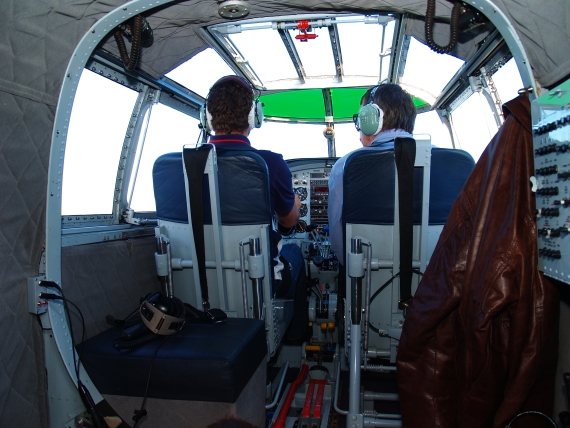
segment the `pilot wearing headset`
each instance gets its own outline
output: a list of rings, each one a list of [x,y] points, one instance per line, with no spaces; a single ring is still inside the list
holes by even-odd
[[[262,103],[255,98],[254,90],[247,80],[239,76],[224,76],[211,87],[206,102],[201,111],[201,126],[210,135],[209,142],[219,149],[234,149],[244,145],[251,146],[248,136],[253,128],[259,128],[263,121]],[[266,162],[269,174],[271,206],[276,215],[278,223],[286,229],[290,229],[296,225],[299,218],[300,198],[293,192],[291,172],[282,155],[266,150],[255,150]],[[300,306],[306,306],[305,272],[302,253],[298,245],[290,244],[281,246],[281,233],[271,230],[271,257],[275,260],[274,277],[277,281],[274,285],[274,292],[278,297],[297,298],[295,291],[299,294]],[[308,324],[308,315],[295,316],[294,319],[303,320],[297,328],[304,332]]]
[[[394,148],[394,139],[407,137],[411,139],[416,117],[416,110],[411,96],[398,85],[394,84],[383,84],[369,89],[363,96],[361,100],[361,108],[359,113],[354,115],[353,119],[363,147],[356,150],[385,150]],[[340,263],[344,266],[344,251],[342,225],[343,188],[343,170],[348,154],[339,159],[332,168],[329,183],[329,206],[328,210],[331,247],[335,252]]]

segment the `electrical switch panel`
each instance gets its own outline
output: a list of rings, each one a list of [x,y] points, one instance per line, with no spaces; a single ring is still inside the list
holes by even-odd
[[[532,121],[535,176],[531,179],[536,197],[536,213],[539,268],[546,275],[564,282],[570,284],[570,79],[532,102]]]

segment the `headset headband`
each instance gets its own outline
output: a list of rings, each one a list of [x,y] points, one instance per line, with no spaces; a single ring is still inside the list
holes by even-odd
[[[370,94],[369,104],[375,104],[374,97],[376,92],[379,87],[377,84],[372,90]]]

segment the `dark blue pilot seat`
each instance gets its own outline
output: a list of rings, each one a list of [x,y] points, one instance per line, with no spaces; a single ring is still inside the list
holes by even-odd
[[[215,161],[216,168],[207,167],[202,184],[202,198],[205,256],[207,265],[206,274],[211,306],[224,310],[229,317],[246,318],[264,316],[266,329],[269,355],[273,356],[280,345],[294,312],[294,299],[276,296],[271,253],[271,243],[276,233],[273,229],[273,210],[271,204],[269,174],[265,160],[251,147],[244,145],[230,149],[215,147],[210,154]],[[193,247],[194,233],[189,221],[187,203],[189,190],[186,188],[182,152],[164,154],[156,160],[153,169],[153,178],[158,230],[170,240],[172,259],[185,260],[179,264],[187,266],[196,258]],[[196,306],[201,302],[201,288],[196,265],[191,268],[183,267],[173,269],[174,294],[181,299]],[[240,272],[241,258],[246,258],[244,265],[250,266],[247,258],[251,249],[248,245],[251,239],[259,239],[260,258],[263,274],[261,281],[262,293],[256,293],[250,275],[254,271]],[[210,188],[212,175],[216,176],[217,196],[215,186]],[[291,278],[294,285],[298,278]]]
[[[353,302],[354,296],[362,295],[363,323],[351,323],[351,335],[363,335],[362,348],[358,340],[350,342],[350,373],[359,373],[362,364],[359,356],[388,358],[391,364],[396,362],[399,340],[406,316],[399,303],[415,291],[437,243],[454,202],[474,167],[473,157],[462,150],[435,148],[428,139],[416,139],[412,177],[408,177],[406,164],[402,169],[402,178],[398,180],[395,149],[391,147],[355,151],[346,158],[343,171],[343,191],[344,197],[342,212],[346,267],[346,307],[358,311],[358,301]],[[360,376],[353,376],[349,400],[358,400],[360,392]],[[413,182],[413,193],[409,188],[408,178]],[[410,140],[395,142],[409,146]],[[403,187],[401,193],[398,188],[401,182]],[[407,227],[400,229],[401,222]]]

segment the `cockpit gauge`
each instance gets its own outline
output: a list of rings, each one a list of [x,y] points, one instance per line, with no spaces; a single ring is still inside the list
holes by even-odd
[[[300,200],[303,201],[307,198],[308,192],[307,194],[307,189],[303,187],[298,187],[294,189],[295,194],[297,194],[298,195]]]
[[[307,227],[307,223],[303,220],[299,220],[296,225],[295,228],[295,232],[299,233],[303,233],[306,232]]]
[[[303,217],[307,215],[308,211],[307,205],[303,203],[299,209],[300,217]]]

